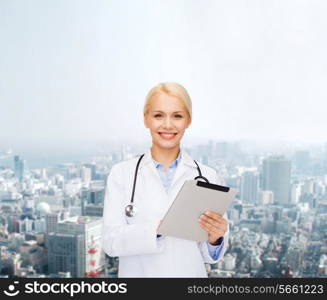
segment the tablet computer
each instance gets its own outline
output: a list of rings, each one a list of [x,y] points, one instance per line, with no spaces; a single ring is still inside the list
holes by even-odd
[[[213,211],[223,215],[226,211],[229,205],[235,197],[238,189],[236,189],[196,180],[186,180],[170,207],[167,211],[158,229],[158,234],[197,241],[204,241],[208,240],[208,234],[199,224],[198,220],[201,215],[207,211]]]

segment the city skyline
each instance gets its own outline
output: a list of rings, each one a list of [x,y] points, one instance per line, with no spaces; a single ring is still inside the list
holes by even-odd
[[[87,160],[95,156],[108,156],[110,153],[124,149],[139,154],[144,152],[151,147],[151,142],[149,138],[146,143],[140,141],[137,143],[132,143],[128,141],[118,142],[77,142],[69,144],[64,143],[52,144],[35,145],[31,143],[4,143],[0,140],[0,165],[13,167],[13,159],[15,155],[23,157],[28,163],[28,167],[35,168],[51,167],[57,164],[75,162]],[[200,147],[209,143],[224,143],[237,145],[243,152],[255,155],[262,155],[269,152],[272,155],[286,155],[289,159],[298,151],[310,152],[311,158],[323,156],[327,151],[327,142],[314,144],[310,143],[300,142],[295,143],[279,141],[278,143],[273,141],[268,142],[244,140],[231,140],[233,141],[212,139],[188,140],[183,138],[180,148],[188,149],[194,147]]]
[[[240,144],[217,141],[204,143],[187,149],[194,159],[215,169],[225,180],[227,186],[236,188],[240,191],[228,210],[230,233],[229,247],[223,259],[214,264],[207,265],[208,277],[327,277],[326,239],[327,185],[327,151],[315,156],[309,151],[296,151],[288,158],[267,153],[255,154],[243,151]],[[118,258],[110,257],[103,261],[103,253],[100,247],[101,235],[100,231],[107,177],[113,165],[123,160],[129,159],[135,156],[135,151],[127,147],[117,151],[113,151],[104,156],[92,157],[83,161],[60,164],[48,168],[36,169],[27,171],[28,160],[24,157],[12,156],[14,167],[0,166],[0,277],[13,276],[35,278],[52,277],[117,277]]]

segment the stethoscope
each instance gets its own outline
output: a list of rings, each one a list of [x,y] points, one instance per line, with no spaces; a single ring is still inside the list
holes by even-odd
[[[137,212],[137,210],[134,204],[134,196],[137,178],[138,172],[138,168],[140,163],[142,159],[145,154],[144,154],[142,155],[141,155],[137,163],[135,171],[134,178],[132,193],[130,203],[125,208],[125,212],[126,216],[131,217],[135,216],[135,215]],[[209,183],[209,181],[206,177],[202,176],[202,173],[200,168],[197,162],[194,159],[195,164],[196,164],[199,175],[194,178],[194,180],[198,180],[201,179],[208,183]]]

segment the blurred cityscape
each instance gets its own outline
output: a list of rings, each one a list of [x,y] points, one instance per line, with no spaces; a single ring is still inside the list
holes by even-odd
[[[228,249],[223,259],[216,264],[206,265],[209,277],[327,277],[327,144],[314,148],[306,148],[284,151],[284,145],[280,145],[279,151],[264,150],[238,142],[216,141],[211,140],[206,143],[186,148],[193,158],[214,168],[224,179],[227,186],[239,188],[239,194],[228,210],[230,233]],[[11,150],[0,152],[0,277],[26,277],[30,278],[51,277],[117,277],[118,258],[109,257],[104,254],[101,248],[101,235],[103,204],[107,176],[112,166],[119,161],[131,158],[147,150],[121,146],[121,151],[114,151],[78,162],[61,163],[45,168],[29,168],[25,158]]]

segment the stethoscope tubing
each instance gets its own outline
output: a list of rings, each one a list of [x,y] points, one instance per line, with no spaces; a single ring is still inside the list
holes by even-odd
[[[131,217],[135,215],[136,211],[134,203],[134,197],[137,180],[138,173],[138,169],[141,161],[145,154],[142,154],[139,159],[136,166],[134,176],[132,192],[130,202],[125,208],[125,212],[126,216]],[[202,173],[200,168],[197,162],[194,159],[194,162],[196,165],[199,175],[194,178],[194,180],[198,180],[201,179],[208,183],[209,183],[209,181],[206,177],[202,176]]]

